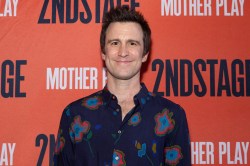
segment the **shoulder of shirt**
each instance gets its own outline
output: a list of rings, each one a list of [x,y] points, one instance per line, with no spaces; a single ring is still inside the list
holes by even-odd
[[[82,107],[82,102],[87,99],[95,96],[100,96],[102,91],[101,89],[100,91],[98,91],[89,95],[76,100],[67,105],[65,109],[63,110],[66,111],[68,110],[66,109],[72,110],[70,111],[79,110],[76,108]]]
[[[170,111],[178,114],[185,114],[185,112],[183,108],[178,104],[177,104],[174,102],[168,99],[161,96],[155,95],[154,97],[156,101],[156,103],[160,105],[165,108],[166,108]]]

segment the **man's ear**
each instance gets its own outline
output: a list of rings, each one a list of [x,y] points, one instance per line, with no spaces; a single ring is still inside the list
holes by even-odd
[[[143,54],[142,61],[142,62],[146,62],[149,54],[149,52],[147,53],[144,55]]]
[[[106,56],[103,52],[101,55],[102,56],[102,60],[106,61],[105,60]]]

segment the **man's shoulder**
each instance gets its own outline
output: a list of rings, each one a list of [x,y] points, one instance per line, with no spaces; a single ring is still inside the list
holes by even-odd
[[[157,104],[164,106],[174,107],[178,107],[180,105],[178,104],[173,101],[169,99],[158,95],[154,95],[155,100]]]
[[[161,96],[156,95],[154,96],[155,100],[155,104],[159,105],[163,108],[165,108],[172,112],[180,113],[182,114],[184,113],[185,115],[185,112],[183,108],[178,104],[171,100],[167,98],[165,98]]]
[[[98,91],[89,95],[76,100],[67,105],[66,109],[67,108],[73,110],[79,108],[79,107],[83,107],[93,104],[93,105],[98,103],[98,100],[102,99],[101,98],[102,90]]]

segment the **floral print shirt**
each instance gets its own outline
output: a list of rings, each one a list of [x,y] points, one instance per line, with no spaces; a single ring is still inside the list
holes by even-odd
[[[140,92],[134,96],[135,107],[122,119],[122,113],[116,97],[112,94],[106,88],[87,97],[78,100],[68,105],[65,109],[62,115],[55,149],[54,160],[54,166],[144,166],[161,166],[165,165],[174,166],[176,165],[187,166],[191,165],[189,132],[185,113],[183,109],[178,105],[165,98],[155,95],[149,92],[142,82]]]

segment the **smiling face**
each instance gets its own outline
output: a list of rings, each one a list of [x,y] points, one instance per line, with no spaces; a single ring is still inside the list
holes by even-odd
[[[143,55],[143,46],[144,48],[143,39],[143,31],[138,23],[130,22],[116,22],[110,24],[106,32],[105,49],[105,53],[102,53],[102,58],[105,62],[108,73],[108,78],[110,77],[114,79],[121,80],[140,79],[140,71],[142,63],[147,60],[148,53],[145,55]]]

